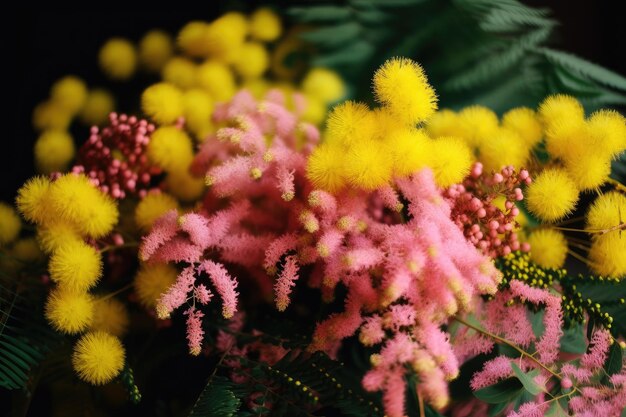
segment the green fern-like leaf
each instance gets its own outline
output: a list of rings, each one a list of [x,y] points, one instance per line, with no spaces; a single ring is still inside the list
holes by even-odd
[[[206,417],[210,416],[221,417],[232,417],[236,414],[241,404],[240,399],[232,392],[232,383],[227,378],[219,376],[213,376],[209,381],[191,410],[189,417]]]

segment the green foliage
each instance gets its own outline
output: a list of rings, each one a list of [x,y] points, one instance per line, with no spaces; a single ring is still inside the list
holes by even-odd
[[[525,389],[532,395],[535,396],[545,390],[535,382],[534,379],[539,373],[539,369],[535,369],[527,373],[523,372],[519,366],[515,362],[511,361],[511,367],[515,375],[522,384]]]
[[[40,310],[26,304],[27,300],[0,283],[0,387],[8,389],[21,389],[26,387],[32,371],[36,367],[41,363],[52,346],[58,342],[58,337],[47,325],[43,319]]]
[[[235,416],[241,404],[240,400],[236,397],[232,390],[232,384],[227,378],[219,376],[213,376],[209,381],[197,400],[188,417],[204,417],[208,416],[223,417],[230,417]]]
[[[524,392],[524,387],[520,381],[516,378],[509,378],[495,384],[478,390],[474,392],[475,396],[482,401],[491,404],[510,403]]]

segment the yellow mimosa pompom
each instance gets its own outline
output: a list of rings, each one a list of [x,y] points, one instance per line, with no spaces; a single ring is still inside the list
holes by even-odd
[[[586,230],[592,233],[610,229],[613,228],[626,221],[626,196],[619,192],[615,191],[610,191],[597,197],[591,205],[586,216]],[[591,235],[596,237],[596,234]]]
[[[393,158],[391,154],[381,142],[368,140],[356,143],[350,147],[345,157],[345,174],[349,183],[355,187],[367,190],[372,190],[381,187],[390,181],[393,173]]]
[[[415,124],[427,120],[437,109],[437,97],[434,90],[429,83],[422,67],[412,60],[405,58],[392,58],[384,63],[374,74],[373,83],[375,95],[378,102],[387,106],[395,113],[400,120],[407,124]]]
[[[100,67],[105,74],[111,78],[117,80],[127,80],[134,74],[137,64],[137,52],[134,45],[126,39],[120,38],[112,38],[103,45],[99,52],[99,63]]]
[[[248,90],[256,99],[262,99],[266,93],[271,87],[270,83],[266,79],[262,78],[252,79],[244,80],[242,85],[242,89]]]
[[[39,103],[35,108],[33,112],[32,122],[35,129],[40,131],[49,129],[66,130],[72,121],[72,113],[62,107],[58,104],[50,100],[45,102]]]
[[[111,93],[102,89],[94,89],[89,92],[86,102],[79,116],[83,123],[89,126],[99,126],[105,123],[108,119],[109,114],[114,111],[115,105],[115,100]]]
[[[170,35],[160,30],[151,30],[143,36],[139,44],[139,59],[144,68],[151,72],[159,72],[164,65],[173,54],[173,41]]]
[[[320,126],[326,118],[327,108],[323,101],[318,98],[319,97],[309,95],[305,95],[305,108],[304,112],[301,116],[301,120]]]
[[[584,120],[576,118],[564,118],[551,123],[545,132],[546,148],[549,153],[552,157],[556,157],[568,159],[573,159],[583,151],[584,153],[591,139],[590,130]]]
[[[307,176],[313,183],[316,187],[331,192],[335,192],[341,189],[345,185],[344,166],[344,162],[345,152],[343,147],[337,144],[327,142],[315,148],[308,160],[307,165]]]
[[[524,144],[522,140],[514,131],[503,128],[498,128],[493,132],[491,136],[481,141],[478,147],[479,155],[479,161],[483,163],[484,169],[487,172],[495,171],[499,172],[503,166],[511,165],[517,170],[524,168],[529,155],[530,149]]]
[[[43,258],[43,254],[35,238],[30,237],[17,240],[13,245],[11,249],[11,255],[20,261],[25,262],[35,262],[40,260]]]
[[[129,316],[125,304],[114,298],[104,298],[100,299],[96,299],[94,303],[94,314],[92,322],[90,326],[90,330],[95,331],[102,331],[118,337],[124,335],[128,329],[129,321]]]
[[[37,168],[40,173],[49,174],[53,172],[60,172],[65,170],[70,162],[75,156],[75,147],[73,139],[68,132],[59,130],[47,130],[41,134],[35,143],[34,150],[35,161]]]
[[[328,116],[326,124],[326,134],[329,141],[336,142],[347,145],[364,141],[370,139],[375,131],[375,120],[373,112],[363,103],[351,101],[346,101],[334,107]]]
[[[88,92],[85,82],[81,79],[75,76],[69,75],[58,80],[52,85],[50,93],[51,99],[57,104],[69,112],[73,114],[79,111],[86,101]]]
[[[149,231],[155,220],[170,210],[179,208],[177,200],[167,193],[159,192],[153,192],[146,195],[138,204],[135,210],[135,223],[144,231]]]
[[[247,42],[241,46],[240,50],[233,62],[233,66],[236,72],[243,78],[256,78],[262,76],[269,66],[269,56],[267,50],[262,44],[255,42]]]
[[[165,180],[165,184],[170,194],[183,202],[190,203],[195,201],[201,198],[204,192],[206,186],[204,178],[197,178],[185,171],[173,171],[168,174]]]
[[[540,105],[538,113],[542,121],[546,127],[549,127],[555,123],[560,123],[565,120],[576,121],[582,121],[584,118],[584,109],[580,102],[575,98],[571,96],[563,94],[555,94],[546,97]]]
[[[76,344],[72,356],[72,363],[74,369],[82,380],[94,385],[103,385],[113,380],[123,370],[125,359],[125,352],[120,340],[116,337],[102,331],[95,331],[83,335]]]
[[[197,74],[197,65],[192,61],[186,58],[180,57],[173,57],[162,67],[161,75],[164,81],[184,90],[191,88],[196,84]]]
[[[76,292],[82,292],[86,291],[95,285],[102,273],[102,265],[101,254],[94,248],[81,241],[69,241],[59,248],[51,255],[49,266],[50,277],[61,289],[65,289]]]
[[[249,32],[252,37],[261,41],[269,42],[278,39],[282,32],[282,26],[280,18],[272,9],[263,7],[265,8],[260,8],[254,11],[250,17],[249,28]]]
[[[52,221],[43,226],[37,227],[37,238],[42,250],[46,253],[52,253],[61,247],[76,242],[82,242],[82,239],[76,227],[72,224],[60,221]]]
[[[235,12],[229,12],[221,16],[209,24],[205,36],[205,41],[208,47],[210,56],[213,58],[223,62],[231,63],[238,55],[247,35],[248,27],[247,17],[241,13]]]
[[[463,109],[457,114],[462,127],[465,132],[463,138],[466,139],[469,145],[475,147],[479,146],[483,141],[490,140],[494,134],[499,130],[499,121],[497,116],[491,109],[478,105],[473,105]]]
[[[626,275],[626,256],[623,255],[626,253],[626,234],[615,231],[596,236],[593,240],[588,254],[589,260],[589,264],[595,273],[605,276],[609,276],[617,278],[624,278]]]
[[[551,228],[541,228],[532,232],[528,238],[531,248],[530,256],[531,260],[543,267],[548,268],[559,268],[563,267],[567,256],[568,248],[567,241],[563,233]]]
[[[468,175],[474,159],[472,151],[464,141],[458,138],[452,137],[440,137],[433,141],[431,145],[431,156],[429,164],[434,173],[435,181],[439,187],[445,188],[455,184],[462,183],[464,178]]]
[[[393,166],[394,174],[400,176],[406,176],[418,171],[429,163],[432,149],[430,139],[422,130],[406,128],[392,130],[385,138],[384,142],[386,146],[386,150],[390,153],[393,159]]]
[[[626,150],[626,118],[619,113],[613,110],[604,110],[594,111],[588,121],[588,126],[590,134],[593,139],[592,146],[596,147],[600,151],[614,157],[615,156]]]
[[[579,152],[573,153],[564,158],[565,167],[569,175],[574,181],[581,191],[597,189],[608,179],[611,171],[611,166],[609,157],[600,153],[596,148],[582,148]]]
[[[189,166],[193,158],[193,144],[191,138],[183,131],[174,126],[165,126],[157,129],[152,133],[150,142],[147,149],[147,153],[150,161],[167,171],[179,171],[186,170]]]
[[[94,300],[88,293],[78,293],[58,288],[50,292],[45,308],[45,315],[48,320],[56,330],[68,334],[76,334],[86,329],[91,323],[93,319],[94,305]]]
[[[183,52],[192,57],[206,57],[209,52],[209,46],[206,41],[207,33],[209,26],[208,22],[197,21],[193,21],[186,24],[180,31],[177,38],[177,43]]]
[[[326,104],[338,101],[340,99],[346,94],[346,89],[343,81],[341,78],[336,72],[326,68],[317,67],[311,69],[305,76],[301,85],[302,90],[305,94],[318,97],[321,100]]]
[[[455,137],[464,138],[468,136],[468,132],[464,129],[464,124],[460,121],[457,113],[449,109],[443,109],[434,113],[425,125],[425,129],[432,138],[443,137]]]
[[[158,124],[173,124],[179,117],[183,115],[183,105],[182,94],[180,90],[171,84],[167,83],[158,83],[149,87],[142,93],[141,100],[142,111]]]
[[[21,214],[28,220],[42,225],[50,215],[49,209],[47,203],[48,193],[50,186],[50,181],[47,177],[37,176],[28,180],[18,191],[16,202],[17,207]]]
[[[59,178],[50,186],[49,197],[50,206],[47,210],[54,210],[59,219],[73,224],[83,234],[93,238],[99,238],[108,234],[117,223],[119,214],[116,204],[111,197],[103,193],[93,185],[85,175],[75,175],[70,173]]]
[[[217,101],[227,101],[235,94],[236,88],[235,80],[232,72],[227,65],[217,61],[211,60],[205,62],[198,67],[197,74],[197,81],[199,86],[207,90],[213,99]]]
[[[3,202],[0,202],[0,246],[14,241],[18,236],[21,229],[21,221],[17,213],[14,208]]]
[[[527,147],[532,148],[540,142],[543,136],[543,127],[538,118],[534,110],[526,107],[519,107],[511,110],[504,114],[502,120],[502,126],[515,132],[522,140]]]
[[[183,93],[183,104],[185,121],[188,129],[199,138],[203,138],[203,136],[212,125],[211,120],[211,116],[214,109],[214,105],[210,95],[205,90],[199,89],[191,89]]]
[[[146,307],[151,309],[155,308],[157,301],[162,293],[166,292],[169,287],[174,284],[178,273],[175,267],[170,264],[149,263],[151,264],[142,264],[134,280],[134,287],[140,303]]]
[[[574,209],[577,202],[579,193],[574,182],[567,174],[564,170],[555,168],[548,168],[535,177],[527,189],[525,201],[528,208],[532,214],[545,221],[552,222],[560,219],[564,217]]]

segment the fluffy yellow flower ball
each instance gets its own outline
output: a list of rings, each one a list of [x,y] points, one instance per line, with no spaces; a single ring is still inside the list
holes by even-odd
[[[393,159],[393,164],[394,174],[400,176],[406,176],[418,171],[429,163],[431,159],[432,147],[432,142],[428,136],[421,130],[415,129],[404,128],[390,131],[385,139],[386,148],[385,151],[390,153]]]
[[[83,123],[89,126],[99,126],[105,123],[108,119],[109,114],[114,111],[115,105],[115,100],[111,93],[102,89],[94,89],[89,92],[85,105],[79,115],[80,118]]]
[[[206,134],[208,134],[212,125],[211,118],[214,108],[214,103],[210,96],[205,90],[199,89],[191,89],[183,93],[183,104],[186,127],[199,138],[203,139]]]
[[[111,381],[120,373],[124,366],[125,356],[125,352],[120,340],[116,337],[102,331],[86,333],[76,344],[72,357],[72,361],[73,367],[81,379],[94,385],[102,385]]]
[[[449,137],[441,137],[433,141],[430,148],[431,150],[429,165],[433,171],[436,183],[440,187],[444,188],[452,185],[461,183],[468,174],[474,159],[472,152],[466,143],[459,138]]]
[[[194,57],[203,57],[208,55],[209,49],[206,40],[209,24],[201,21],[193,21],[186,24],[180,31],[177,38],[177,45],[188,55]]]
[[[49,174],[53,172],[60,172],[65,170],[70,162],[75,156],[75,145],[72,137],[68,132],[57,130],[47,130],[40,135],[35,144],[34,149],[35,161],[38,171],[45,174]]]
[[[573,160],[586,150],[588,150],[591,137],[589,128],[583,119],[573,118],[557,119],[549,125],[545,132],[546,142],[546,148],[551,156],[560,158]]]
[[[372,190],[380,187],[386,184],[391,179],[393,172],[393,157],[384,147],[380,142],[370,141],[361,141],[351,146],[345,156],[344,168],[346,177],[349,183],[355,187],[367,190]]]
[[[569,176],[573,179],[577,186],[581,191],[597,189],[608,179],[611,171],[611,166],[609,157],[600,153],[597,148],[591,148],[585,147],[578,150],[573,150],[564,160],[564,164]]]
[[[168,174],[165,180],[165,184],[170,194],[171,194],[181,201],[187,203],[193,202],[201,198],[204,192],[206,184],[204,178],[198,178],[191,175],[185,170],[181,171],[173,171]]]
[[[586,217],[586,230],[592,233],[598,231],[607,230],[620,224],[626,220],[626,196],[619,192],[615,191],[611,191],[597,197],[590,207]]]
[[[315,148],[308,160],[307,167],[307,176],[313,183],[316,187],[331,192],[335,192],[341,189],[345,185],[344,168],[344,150],[340,145],[327,142]]]
[[[305,110],[301,116],[301,120],[320,126],[326,117],[327,108],[323,101],[315,96],[305,95]]]
[[[479,146],[484,141],[490,140],[496,133],[499,128],[499,121],[497,116],[492,110],[480,105],[474,105],[465,108],[458,113],[458,119],[464,132],[461,132],[463,138],[467,140],[469,145],[473,147]]]
[[[158,73],[164,65],[173,54],[173,41],[169,34],[160,30],[151,30],[144,35],[139,44],[139,59],[144,68],[151,72]]]
[[[96,299],[94,303],[94,313],[93,320],[90,326],[90,330],[95,331],[102,331],[119,337],[125,334],[128,328],[129,322],[129,317],[125,304],[114,298],[105,298],[101,299]]]
[[[18,209],[25,218],[30,221],[41,224],[48,218],[49,214],[47,201],[50,184],[50,180],[45,177],[38,176],[30,179],[18,190],[18,194],[16,201]]]
[[[327,126],[326,134],[329,141],[349,145],[370,139],[375,131],[375,119],[374,115],[365,104],[358,102],[350,101],[346,101],[334,107],[328,116],[326,124]]]
[[[50,187],[49,193],[50,215],[58,216],[58,220],[64,220],[74,225],[81,233],[94,238],[102,237],[108,234],[117,222],[119,214],[116,204],[113,199],[99,190],[83,175],[66,174],[55,181]]]
[[[134,74],[137,64],[137,52],[134,45],[128,40],[121,38],[112,38],[103,45],[99,52],[99,61],[100,67],[104,73],[112,79],[119,80],[127,80]]]
[[[158,124],[173,124],[179,117],[183,115],[183,103],[181,91],[173,85],[166,83],[158,83],[149,87],[142,93],[141,100],[142,111]]]
[[[274,11],[269,8],[259,8],[250,16],[249,29],[250,34],[252,37],[261,41],[270,42],[279,38],[282,32],[282,27],[280,18]]]
[[[588,125],[591,136],[593,139],[592,146],[597,147],[599,151],[613,157],[620,153],[626,149],[626,118],[619,113],[613,110],[607,110],[603,109],[595,112],[591,115],[588,121]]]
[[[247,42],[241,46],[240,50],[233,62],[233,66],[236,72],[244,79],[257,78],[262,76],[269,66],[269,55],[266,49],[262,44],[255,42]]]
[[[83,80],[75,76],[69,75],[58,80],[52,85],[50,93],[51,99],[57,104],[72,114],[74,114],[80,110],[84,104],[87,98],[87,86]]]
[[[164,81],[184,90],[191,88],[196,84],[197,72],[197,67],[195,63],[187,58],[179,57],[173,57],[162,67],[161,75]]]
[[[481,140],[478,146],[479,155],[479,159],[483,164],[485,172],[499,172],[503,166],[511,165],[518,170],[524,168],[529,155],[529,148],[514,131],[504,128],[498,128],[487,138]]]
[[[553,229],[547,228],[543,228],[532,232],[528,238],[531,247],[530,258],[542,267],[551,268],[560,268],[564,265],[567,255],[568,248],[567,241],[563,233]]]
[[[77,293],[70,291],[59,289],[55,289],[49,294],[45,309],[45,313],[46,317],[55,329],[66,334],[76,334],[86,329],[91,323],[93,318],[94,304],[93,298],[89,294],[83,293]]]
[[[177,269],[170,264],[143,264],[139,270],[135,278],[134,283],[135,290],[141,304],[150,309],[155,308],[160,295],[166,291],[175,281],[178,274]]]
[[[595,273],[605,276],[609,276],[622,279],[626,276],[626,256],[623,255],[626,253],[626,234],[615,231],[594,238],[590,249],[588,255],[590,261],[589,264]]]
[[[37,228],[37,239],[42,250],[46,253],[51,254],[59,248],[68,244],[82,241],[80,234],[74,225],[62,221],[48,222],[45,226],[41,226]]]
[[[61,289],[65,289],[76,292],[83,292],[94,286],[101,275],[102,271],[102,262],[100,253],[94,248],[81,241],[69,241],[55,251],[50,259],[49,267],[50,277],[53,281],[57,283]]]
[[[346,91],[344,83],[340,76],[335,72],[329,69],[319,67],[317,68],[312,68],[305,76],[301,85],[302,90],[306,95],[315,96],[327,104],[337,101],[345,95]]]
[[[19,217],[14,208],[0,201],[0,246],[4,245],[13,241],[17,238],[21,229],[21,222]]]
[[[197,74],[197,82],[199,86],[207,90],[213,99],[217,101],[227,101],[236,93],[236,85],[233,73],[227,65],[218,61],[213,60],[209,60],[198,67]]]
[[[543,127],[539,119],[534,110],[524,107],[519,107],[511,110],[504,114],[502,120],[502,126],[513,131],[521,138],[523,142],[528,148],[532,148],[540,142],[543,136]]]
[[[427,120],[437,109],[437,97],[434,90],[429,83],[422,67],[412,60],[405,58],[392,58],[384,63],[374,74],[373,83],[375,95],[378,102],[388,107],[397,115],[398,119],[409,125],[418,123]]]
[[[53,101],[52,100],[44,102],[38,104],[33,111],[32,122],[35,129],[40,131],[49,129],[66,130],[72,121],[72,113]]]
[[[17,240],[13,245],[11,249],[11,253],[14,257],[20,261],[25,262],[33,262],[38,261],[42,259],[43,255],[37,242],[35,238],[30,237]]]
[[[458,114],[451,110],[447,109],[442,109],[433,114],[433,115],[426,123],[425,127],[429,135],[434,138],[441,137],[454,137],[465,138],[469,136],[468,132],[464,129],[464,125],[460,120]]]
[[[147,195],[140,201],[135,210],[135,223],[144,231],[149,231],[155,220],[170,210],[179,208],[177,200],[168,194],[161,192],[158,193],[151,193]]]
[[[561,219],[573,210],[578,200],[578,190],[573,180],[572,180],[563,169],[547,168],[534,179],[532,184],[527,189],[525,201],[528,208],[532,214],[545,221],[552,222]]]
[[[246,16],[241,13],[235,12],[229,12],[221,16],[209,24],[204,36],[204,41],[208,48],[211,57],[220,61],[228,63],[232,63],[237,56],[246,38],[248,30],[248,24]]]
[[[147,149],[147,153],[150,161],[167,171],[183,171],[188,168],[193,158],[193,145],[190,137],[183,131],[174,126],[165,126],[157,129],[152,133],[150,142]]]
[[[550,127],[555,123],[560,123],[566,120],[577,121],[584,119],[584,109],[580,102],[575,98],[571,96],[563,94],[557,94],[546,97],[539,107],[539,116],[546,127]]]

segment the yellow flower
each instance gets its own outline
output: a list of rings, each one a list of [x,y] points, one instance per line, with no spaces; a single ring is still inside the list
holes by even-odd
[[[302,82],[301,87],[303,92],[308,95],[317,97],[325,103],[332,103],[342,98],[345,94],[345,88],[342,78],[335,72],[325,68],[316,67],[311,69],[305,76]]]
[[[173,42],[169,34],[159,30],[152,30],[144,35],[139,44],[139,57],[140,61],[145,68],[152,72],[159,72],[164,65],[166,63],[173,53]]]
[[[613,231],[603,235],[595,236],[592,242],[592,245],[588,254],[589,260],[589,264],[595,273],[605,276],[611,276],[617,278],[624,278],[626,275],[626,256],[623,255],[626,253],[626,234],[618,231]]]
[[[188,55],[194,57],[203,57],[208,55],[209,47],[206,42],[206,38],[209,25],[208,23],[200,21],[193,21],[186,24],[180,31],[177,38],[177,45]]]
[[[54,102],[72,114],[74,114],[80,110],[84,104],[87,98],[87,87],[84,81],[75,76],[66,76],[56,81],[51,88],[50,96]]]
[[[137,63],[137,53],[133,44],[128,40],[121,38],[112,38],[103,45],[99,52],[99,63],[103,72],[111,78],[117,80],[127,80],[134,74]]]
[[[577,99],[571,96],[562,94],[556,94],[546,97],[539,107],[539,115],[542,121],[547,128],[551,127],[554,123],[561,123],[567,120],[573,121],[582,121],[584,118],[584,111],[583,107]]]
[[[78,292],[85,291],[94,286],[101,275],[102,271],[102,262],[100,253],[94,248],[81,241],[69,241],[55,251],[51,257],[49,266],[50,278],[60,286],[60,288]]]
[[[75,346],[72,358],[73,367],[81,379],[94,385],[102,385],[111,381],[120,373],[124,366],[125,356],[125,352],[120,340],[116,337],[101,331],[97,331],[88,333],[82,336]]]
[[[183,115],[183,103],[181,91],[171,84],[165,83],[158,83],[149,87],[142,93],[141,100],[142,111],[158,124],[173,124],[179,117]]]
[[[93,186],[87,177],[83,175],[66,174],[58,179],[50,186],[49,199],[50,206],[48,210],[52,209],[60,219],[73,224],[82,233],[94,238],[102,237],[108,234],[117,222],[119,213],[115,202],[108,196]]]
[[[39,103],[35,108],[33,112],[32,122],[35,129],[39,131],[49,129],[66,130],[72,121],[72,115],[69,111],[53,101],[51,100],[45,102]]]
[[[533,181],[533,183],[528,187],[525,200],[528,208],[532,214],[545,221],[552,222],[561,219],[573,210],[578,200],[578,190],[573,180],[569,177],[565,171],[561,169],[549,168],[540,173]]]
[[[261,77],[267,69],[269,65],[269,56],[267,50],[262,44],[255,42],[248,42],[243,44],[235,59],[234,58],[233,66],[235,70],[242,78],[247,79]]]
[[[566,158],[564,158],[564,164],[569,176],[573,179],[577,186],[581,191],[597,189],[608,179],[611,171],[611,166],[609,156],[600,154],[596,148],[590,147],[584,147],[577,151],[572,150],[572,153]]]
[[[129,317],[125,304],[114,298],[105,298],[103,299],[96,299],[94,303],[94,313],[93,320],[90,326],[90,331],[102,331],[118,337],[126,333],[129,323]]]
[[[205,32],[204,37],[204,41],[208,47],[208,51],[211,57],[226,63],[232,63],[237,56],[245,40],[248,29],[247,17],[241,13],[235,12],[229,12],[210,23]]]
[[[204,136],[209,133],[209,129],[212,127],[211,118],[214,106],[211,97],[206,91],[199,89],[191,89],[183,93],[183,104],[186,127],[200,139],[204,139]]]
[[[206,184],[204,178],[197,178],[191,175],[185,170],[181,171],[173,171],[168,174],[165,180],[165,183],[170,194],[182,201],[188,203],[193,202],[201,198],[204,192]]]
[[[182,171],[188,168],[193,158],[193,146],[192,141],[186,133],[174,126],[165,126],[157,129],[152,133],[150,142],[147,149],[147,153],[150,161],[167,171]]]
[[[459,138],[449,137],[440,137],[433,141],[431,145],[431,156],[429,164],[433,171],[437,185],[444,188],[454,184],[461,183],[468,174],[474,159],[471,151],[467,144]]]
[[[88,293],[77,293],[58,288],[51,291],[48,297],[45,310],[45,315],[55,329],[61,332],[69,334],[76,334],[86,329],[92,323],[94,306],[93,298]]]
[[[11,254],[17,259],[23,262],[35,262],[41,260],[43,255],[35,238],[30,237],[17,240],[14,244],[11,250]]]
[[[381,187],[390,181],[393,173],[393,155],[380,142],[370,141],[362,141],[351,146],[345,156],[345,174],[347,179],[353,186],[367,190],[372,190]]]
[[[557,157],[574,160],[579,154],[587,149],[590,141],[590,131],[584,120],[576,118],[557,119],[549,125],[545,132],[546,140],[546,148],[552,157]]]
[[[159,193],[151,193],[145,196],[138,204],[135,210],[135,223],[144,231],[149,231],[155,220],[170,210],[178,208],[178,201],[166,193],[161,192]]]
[[[197,84],[208,91],[212,98],[216,101],[227,101],[236,93],[236,85],[233,73],[226,64],[213,60],[207,60],[197,68]]]
[[[18,236],[21,229],[21,222],[19,217],[14,208],[0,201],[0,247],[15,240]]]
[[[504,114],[502,120],[502,126],[515,132],[522,140],[525,145],[531,149],[540,142],[543,136],[543,128],[534,110],[524,107],[519,107],[511,110]]]
[[[18,194],[16,201],[18,209],[25,218],[30,221],[41,224],[50,216],[48,205],[46,201],[48,197],[48,193],[50,185],[50,181],[47,177],[38,176],[30,179],[18,190]]]
[[[37,239],[42,249],[46,253],[51,254],[59,248],[68,244],[83,241],[78,231],[74,225],[61,221],[54,222],[49,222],[44,226],[37,227]]]
[[[250,16],[249,29],[250,34],[252,37],[261,41],[270,42],[278,39],[282,31],[282,27],[280,17],[270,8],[263,7],[258,9]]]
[[[115,101],[110,92],[102,89],[94,89],[89,92],[86,102],[80,114],[80,118],[83,123],[89,126],[99,126],[105,123],[108,119],[109,114],[114,111],[115,105]]]
[[[616,226],[626,221],[626,196],[616,191],[612,191],[601,195],[595,199],[586,215],[586,230],[592,232],[606,230]]]
[[[143,264],[139,270],[135,278],[134,283],[135,290],[141,304],[150,309],[155,308],[158,300],[161,294],[167,291],[170,286],[174,284],[178,273],[175,267],[170,264],[163,264],[154,263],[150,264]]]
[[[307,167],[307,176],[313,183],[316,187],[331,192],[335,192],[342,188],[345,184],[344,167],[344,153],[343,148],[338,145],[326,142],[315,148],[308,160]]]
[[[532,232],[528,238],[531,247],[530,258],[542,267],[551,268],[559,268],[563,267],[567,256],[568,246],[565,236],[559,231],[549,228],[542,228]]]
[[[418,171],[429,163],[431,159],[432,147],[432,142],[428,136],[421,130],[404,128],[391,131],[385,139],[386,151],[390,153],[393,159],[393,167],[395,175],[402,176],[406,176]]]
[[[371,138],[375,129],[375,122],[374,115],[365,104],[358,102],[350,101],[346,101],[334,107],[328,116],[327,121],[327,135],[328,141],[349,145],[355,143]]]
[[[405,58],[392,58],[384,63],[374,74],[373,82],[376,98],[378,102],[388,107],[397,115],[398,119],[409,125],[427,120],[437,109],[437,98],[434,90],[429,83],[422,67],[412,60]]]
[[[70,161],[74,158],[75,152],[74,140],[68,132],[57,130],[47,130],[39,136],[35,144],[34,149],[35,161],[39,172],[47,174],[64,171],[67,167]]]
[[[197,66],[191,60],[181,57],[172,57],[164,66],[161,72],[162,77],[164,81],[184,90],[192,87],[196,84],[197,74]]]
[[[315,96],[305,95],[305,109],[301,117],[302,120],[319,126],[323,122],[326,117],[327,108],[323,101]]]
[[[599,151],[614,157],[626,149],[626,118],[619,113],[613,110],[603,110],[595,111],[591,116],[588,122],[590,133],[593,140],[591,146],[597,147]]]
[[[483,163],[485,172],[499,172],[503,166],[511,165],[518,170],[524,168],[529,154],[529,148],[514,131],[504,128],[498,128],[493,131],[489,137],[482,140],[478,146],[479,154],[479,160]]]
[[[497,116],[492,110],[480,105],[474,105],[465,108],[459,112],[458,117],[463,130],[467,133],[462,137],[467,140],[469,145],[473,147],[477,147],[484,141],[490,140],[496,133],[499,127],[499,121]]]
[[[469,136],[468,132],[461,121],[458,114],[451,110],[447,109],[442,109],[433,114],[433,116],[429,119],[425,125],[425,127],[430,136],[434,138],[441,137],[454,137],[465,138]]]

